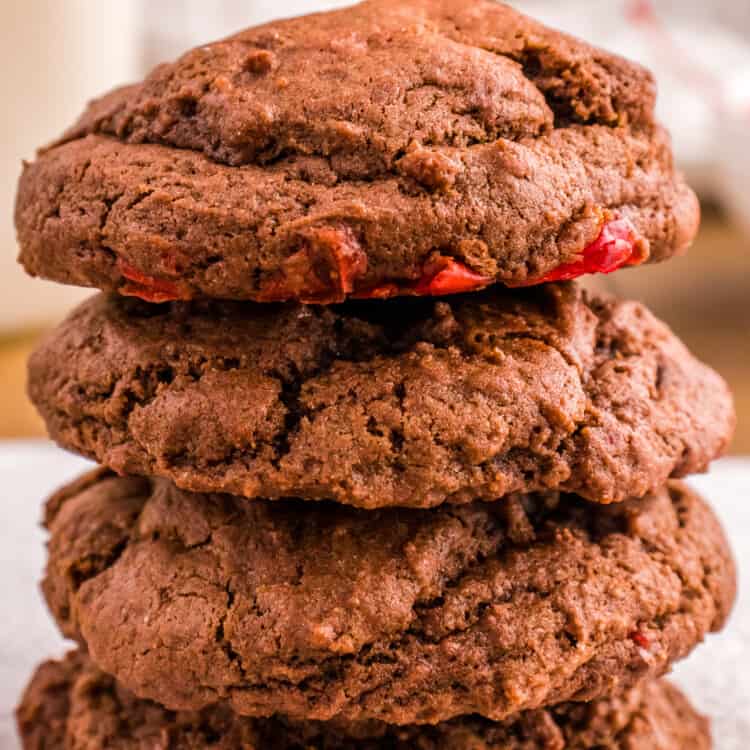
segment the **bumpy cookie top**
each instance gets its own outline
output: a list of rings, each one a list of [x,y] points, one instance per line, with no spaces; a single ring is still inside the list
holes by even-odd
[[[326,499],[368,508],[396,505],[425,507],[483,499],[494,500],[516,490],[566,489],[598,502],[617,501],[659,487],[667,478],[701,471],[725,449],[735,424],[731,395],[722,379],[690,354],[668,328],[637,303],[590,296],[574,284],[549,284],[525,290],[484,292],[435,300],[423,299],[358,302],[335,307],[198,302],[156,306],[118,297],[100,296],[83,303],[30,359],[30,394],[55,440],[124,473],[165,476],[189,490],[230,492],[244,497]]]
[[[93,133],[113,135],[125,141],[158,143],[203,152],[216,162],[234,165],[269,163],[287,154],[331,156],[333,173],[347,179],[373,179],[394,170],[412,144],[467,147],[504,138],[518,141],[572,125],[651,125],[655,92],[651,76],[639,67],[546,28],[504,5],[482,0],[468,4],[451,0],[373,0],[339,11],[276,22],[248,30],[220,42],[192,50],[176,62],[160,66],[141,84],[120,89],[94,103],[62,140],[71,140]]]
[[[349,724],[341,722],[292,722],[281,717],[254,719],[239,717],[225,706],[213,706],[201,712],[171,712],[154,703],[140,700],[95,667],[82,652],[72,652],[60,661],[49,661],[40,666],[26,690],[16,715],[25,750],[152,750],[156,747],[172,750],[264,750],[415,750],[589,750],[594,747],[616,750],[710,750],[709,722],[697,714],[676,688],[666,682],[650,683],[615,697],[586,704],[563,704],[552,709],[527,712],[500,724],[471,716],[432,726],[395,727],[377,722]]]
[[[138,695],[177,710],[197,710],[221,703],[246,716],[286,715],[298,719],[379,720],[394,724],[429,723],[476,713],[500,722],[523,710],[617,694],[638,680],[663,673],[672,662],[687,655],[708,631],[722,626],[735,595],[735,571],[723,532],[707,505],[683,485],[673,484],[641,500],[605,506],[554,493],[514,496],[504,503],[367,511],[331,504],[255,501],[250,504],[235,496],[187,494],[165,480],[117,478],[101,470],[60,491],[48,504],[49,562],[43,590],[63,633],[85,645],[95,663]]]
[[[93,103],[72,130],[23,172],[16,215],[24,264],[31,273],[158,300],[207,296],[259,300],[341,301],[348,295],[375,297],[467,291],[499,281],[514,285],[559,279],[667,257],[684,249],[694,234],[699,214],[694,196],[674,172],[668,140],[653,120],[654,88],[651,76],[639,67],[538,24],[506,6],[483,0],[372,0],[344,10],[268,24],[189,52],[175,63],[160,66],[142,83],[120,89]]]

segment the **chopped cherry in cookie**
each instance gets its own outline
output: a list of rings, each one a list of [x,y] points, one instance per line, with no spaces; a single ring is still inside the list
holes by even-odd
[[[628,636],[638,647],[647,651],[649,650],[651,645],[650,640],[646,634],[641,631],[635,631]]]
[[[417,281],[382,284],[368,289],[357,290],[352,296],[361,299],[383,299],[399,295],[424,296],[441,296],[476,291],[493,283],[493,278],[483,276],[473,271],[463,263],[447,256],[435,255],[424,264],[421,277]]]
[[[356,299],[387,299],[398,295],[404,293],[403,288],[394,283],[386,283],[367,289],[357,290],[351,296]]]
[[[543,276],[508,286],[531,286],[549,282],[575,279],[585,274],[602,273],[607,274],[625,266],[632,266],[642,264],[648,257],[647,247],[628,220],[617,218],[603,221],[601,232],[596,240],[583,249],[580,259],[570,263],[562,264]],[[476,291],[493,283],[493,279],[476,273],[463,263],[447,256],[437,255],[424,264],[422,277],[415,282],[396,282],[383,284],[367,289],[357,290],[353,296],[363,299],[382,299],[399,295],[438,296]]]
[[[631,223],[625,219],[613,219],[604,223],[598,237],[582,251],[580,259],[561,265],[544,275],[513,286],[529,286],[556,281],[572,280],[586,274],[602,273],[609,274],[623,267],[639,265],[647,259],[648,253],[644,244],[638,237]]]
[[[277,302],[295,299],[305,303],[317,303],[324,304],[342,302],[354,290],[354,280],[364,274],[367,267],[367,259],[353,233],[347,229],[321,227],[310,232],[303,247],[284,261],[281,272],[263,285],[257,300],[261,302]]]
[[[278,302],[290,300],[322,304],[342,302],[349,296],[361,299],[384,299],[400,295],[423,296],[442,296],[476,291],[493,283],[493,279],[475,272],[464,263],[449,256],[434,254],[423,264],[421,277],[415,281],[394,281],[356,290],[356,281],[367,272],[367,259],[353,233],[347,229],[323,227],[310,231],[302,248],[284,260],[281,272],[264,283],[257,302]],[[647,249],[629,222],[623,218],[604,221],[599,236],[583,250],[580,259],[559,266],[543,276],[513,286],[530,286],[548,282],[574,279],[585,274],[610,273],[624,266],[641,264],[648,256]],[[190,298],[190,294],[177,282],[151,277],[121,260],[119,269],[128,282],[119,291],[125,296],[135,296],[150,302],[163,302]]]
[[[489,285],[493,280],[473,271],[464,264],[452,258],[444,256],[439,256],[425,264],[424,274],[414,287],[414,293],[418,295],[446,295],[474,291]]]
[[[134,296],[148,302],[159,303],[190,299],[191,296],[187,290],[177,282],[157,278],[144,274],[132,265],[120,260],[118,265],[122,275],[128,282],[119,288],[119,292],[124,296]]]

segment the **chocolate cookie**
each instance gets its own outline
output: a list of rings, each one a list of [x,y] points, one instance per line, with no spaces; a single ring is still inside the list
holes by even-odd
[[[234,496],[187,494],[165,480],[118,478],[101,469],[62,490],[48,503],[49,559],[43,591],[63,634],[85,645],[94,663],[140,697],[154,700],[174,710],[200,710],[220,703],[245,716],[285,715],[297,720],[378,720],[393,724],[432,723],[474,713],[501,722],[521,711],[618,694],[638,682],[659,675],[725,621],[735,594],[735,571],[723,532],[706,504],[677,482],[643,499],[607,506],[553,493],[511,496],[505,503],[366,511],[330,503],[245,501]]]
[[[373,0],[346,10],[272,23],[190,52],[173,64],[160,66],[143,83],[118,90],[94,103],[68,133],[23,170],[16,211],[22,262],[30,273],[68,283],[98,287],[154,301],[207,297],[271,301],[336,302],[348,296],[437,295],[480,288],[497,281],[515,287],[668,258],[684,250],[697,232],[698,201],[673,168],[669,139],[653,118],[655,92],[651,76],[640,67],[544,27],[505,6],[484,0]]]
[[[731,397],[723,380],[688,353],[672,333],[637,303],[592,297],[574,285],[562,284],[512,292],[491,290],[438,302],[426,299],[350,303],[339,308],[196,302],[158,306],[102,295],[82,305],[39,349],[30,361],[30,394],[57,442],[124,473],[165,476],[186,490],[228,492],[246,497],[328,499],[367,508],[397,505],[422,507],[500,498],[510,492],[561,488],[600,502],[623,500],[661,486],[667,478],[700,471],[725,448],[735,423]]]
[[[530,711],[500,724],[474,717],[461,718],[434,726],[395,727],[375,722],[361,724],[294,722],[278,717],[270,719],[239,718],[224,706],[215,706],[198,713],[170,712],[151,702],[139,700],[91,664],[84,654],[72,652],[62,661],[48,661],[38,669],[26,691],[16,715],[24,750],[152,750],[157,747],[172,750],[269,750],[355,750],[543,750],[673,750],[709,750],[711,745],[708,721],[694,711],[684,696],[667,682],[651,683],[613,699],[586,704],[565,704],[551,709]]]

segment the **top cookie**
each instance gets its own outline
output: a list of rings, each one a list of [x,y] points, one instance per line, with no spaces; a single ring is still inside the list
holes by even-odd
[[[668,138],[653,119],[654,84],[644,69],[544,27],[501,4],[452,0],[372,0],[349,9],[269,24],[192,51],[173,64],[160,66],[142,83],[119,90],[93,103],[74,127],[23,171],[16,212],[22,262],[32,274],[160,301],[199,297],[332,303],[348,296],[373,297],[467,291],[497,282],[525,285],[669,257],[687,247],[697,229],[697,199],[674,171]]]

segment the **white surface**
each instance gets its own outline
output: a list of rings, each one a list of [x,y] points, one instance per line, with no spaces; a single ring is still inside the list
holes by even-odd
[[[45,535],[39,525],[42,501],[53,490],[85,469],[87,462],[64,453],[50,443],[29,441],[20,443],[0,443],[0,475],[3,479],[6,494],[0,503],[0,600],[2,608],[0,615],[0,750],[13,750],[17,747],[13,711],[24,685],[37,663],[49,656],[61,656],[66,650],[64,642],[57,632],[44,606],[38,586],[45,559]]]
[[[62,655],[67,648],[53,626],[37,590],[44,561],[44,536],[38,524],[42,500],[53,490],[82,471],[88,465],[85,461],[65,454],[47,442],[0,443],[0,470],[6,489],[0,512],[0,594],[3,610],[0,620],[0,750],[15,750],[18,746],[14,730],[13,709],[34,666],[47,657]],[[740,599],[729,627],[721,636],[713,638],[675,670],[675,679],[690,695],[696,706],[713,717],[716,750],[746,750],[750,744],[750,581],[741,575]],[[750,570],[750,460],[730,460],[719,461],[709,476],[696,477],[692,481],[714,504],[730,535],[741,571]]]

